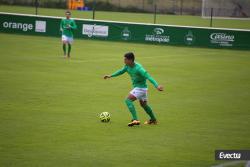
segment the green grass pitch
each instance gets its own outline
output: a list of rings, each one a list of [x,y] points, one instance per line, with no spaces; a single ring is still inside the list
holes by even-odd
[[[101,166],[106,167],[110,166],[129,167],[133,166],[176,167],[207,167],[222,163],[214,160],[214,150],[219,149],[250,149],[250,119],[249,115],[250,103],[250,51],[178,47],[84,40],[75,40],[70,61],[63,59],[60,38],[54,38],[4,34],[0,34],[0,131],[0,166],[9,167],[45,166],[64,167]],[[154,126],[126,127],[130,119],[130,114],[124,104],[124,100],[131,88],[130,78],[126,74],[122,76],[108,80],[102,79],[103,75],[109,74],[123,66],[123,54],[128,51],[134,51],[137,61],[141,63],[160,84],[164,85],[165,91],[160,93],[149,84],[149,102],[154,110],[159,121],[159,125]],[[110,123],[101,123],[98,114],[105,111],[110,112],[112,116]],[[136,101],[136,109],[141,121],[145,121],[147,116]]]

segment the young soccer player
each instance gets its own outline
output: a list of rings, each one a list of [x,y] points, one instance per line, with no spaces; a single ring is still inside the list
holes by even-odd
[[[73,42],[73,29],[74,31],[77,27],[76,24],[74,20],[69,17],[71,17],[71,13],[70,11],[66,11],[65,13],[66,17],[66,19],[62,19],[60,25],[60,29],[62,32],[62,40],[63,46],[64,58],[70,58],[71,48],[71,46]],[[67,52],[66,45],[68,45],[68,50]]]
[[[148,125],[157,124],[157,121],[155,116],[151,108],[147,103],[147,87],[146,80],[149,80],[154,86],[158,91],[163,91],[163,87],[156,82],[142,66],[138,63],[134,61],[135,57],[133,53],[129,52],[124,55],[124,60],[125,66],[121,69],[111,75],[106,75],[105,74],[104,79],[106,79],[118,76],[123,74],[126,72],[130,75],[133,85],[134,88],[129,94],[125,101],[126,104],[128,108],[132,115],[132,121],[127,125],[129,126],[140,125],[140,121],[138,119],[137,114],[133,103],[137,98],[139,101],[141,106],[149,116],[150,118],[149,120],[144,123],[145,124],[150,124]]]

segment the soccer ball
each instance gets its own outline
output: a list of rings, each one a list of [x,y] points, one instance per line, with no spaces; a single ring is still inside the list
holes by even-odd
[[[109,122],[110,120],[110,114],[107,112],[102,112],[99,117],[102,122]]]

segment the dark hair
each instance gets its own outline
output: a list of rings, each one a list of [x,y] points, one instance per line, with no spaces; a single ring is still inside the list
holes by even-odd
[[[71,13],[68,9],[65,13],[65,14],[70,15],[71,15]]]
[[[134,61],[135,59],[135,57],[133,53],[131,52],[129,52],[125,54],[124,57],[125,57],[129,60],[130,60]]]

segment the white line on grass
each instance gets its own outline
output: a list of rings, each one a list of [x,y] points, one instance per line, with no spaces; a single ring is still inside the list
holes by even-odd
[[[227,167],[235,165],[242,164],[246,163],[245,167],[250,167],[250,161],[246,162],[247,161],[231,161],[233,162],[229,162],[217,165],[211,166],[212,167]]]

